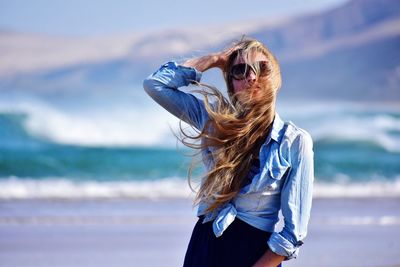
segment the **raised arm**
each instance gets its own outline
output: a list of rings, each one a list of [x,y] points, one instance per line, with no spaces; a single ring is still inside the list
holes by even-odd
[[[160,67],[157,71],[144,80],[143,85],[145,91],[160,105],[175,116],[200,130],[202,129],[207,118],[207,113],[203,101],[195,97],[194,95],[177,90],[180,87],[187,86],[191,83],[196,81],[199,82],[201,78],[201,72],[197,71],[196,69],[182,66],[174,62],[168,62]]]
[[[184,121],[201,130],[208,118],[207,112],[204,106],[204,102],[191,94],[178,90],[178,88],[189,85],[194,82],[199,82],[201,78],[202,72],[215,67],[223,69],[229,54],[231,50],[227,50],[222,52],[195,58],[188,60],[180,65],[175,62],[169,62],[161,66],[159,69],[144,80],[143,85],[146,92],[159,104],[175,116]]]

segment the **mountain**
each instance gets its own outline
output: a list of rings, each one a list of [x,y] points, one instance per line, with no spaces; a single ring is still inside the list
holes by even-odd
[[[242,33],[263,41],[276,55],[281,64],[283,79],[283,85],[280,95],[281,99],[327,99],[361,101],[400,101],[400,2],[396,0],[352,0],[337,8],[320,13],[266,22],[251,23],[243,23],[236,25],[218,25],[213,28],[186,28],[167,31],[97,38],[69,38],[0,31],[0,91],[29,91],[45,95],[77,95],[102,90],[129,90],[134,87],[140,86],[143,79],[163,62],[170,59],[180,60],[212,51],[218,51],[234,40],[240,38]],[[216,75],[211,75],[208,83],[220,85],[216,80]]]
[[[282,97],[312,97],[334,99],[363,100],[367,101],[382,100],[400,100],[400,2],[391,0],[356,0],[347,3],[342,7],[320,14],[297,18],[289,23],[270,29],[257,31],[251,34],[269,45],[281,60],[284,79],[284,85],[281,93]]]

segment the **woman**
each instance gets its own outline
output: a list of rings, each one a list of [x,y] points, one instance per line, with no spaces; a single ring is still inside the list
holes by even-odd
[[[281,84],[280,68],[277,61],[270,51],[259,41],[252,39],[246,39],[240,41],[225,51],[191,59],[180,65],[174,62],[168,62],[144,81],[144,89],[151,97],[168,111],[198,130],[198,135],[191,136],[182,131],[185,137],[182,141],[188,146],[200,149],[207,172],[202,179],[195,201],[198,206],[198,221],[194,228],[185,257],[184,266],[279,266],[282,261],[296,257],[306,235],[312,200],[313,166],[312,140],[308,133],[289,122],[285,124],[275,111],[276,96]],[[228,89],[229,101],[214,87],[200,84],[201,74],[211,68],[221,68]],[[198,98],[191,94],[183,92],[179,88],[193,83],[203,87],[196,92],[203,94],[204,100]],[[284,219],[284,227],[280,232],[275,231],[280,209]]]

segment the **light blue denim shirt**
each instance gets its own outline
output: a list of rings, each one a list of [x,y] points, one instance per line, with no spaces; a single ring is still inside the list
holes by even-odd
[[[243,187],[238,195],[229,203],[210,213],[206,213],[207,203],[203,200],[199,205],[197,215],[205,215],[203,223],[213,220],[213,230],[217,238],[221,235],[237,217],[252,226],[265,231],[272,232],[267,244],[272,251],[289,259],[297,257],[299,248],[306,236],[312,201],[312,190],[314,177],[313,166],[313,144],[310,135],[290,122],[284,123],[276,113],[271,131],[259,151],[260,167],[255,171],[250,183]],[[195,69],[181,66],[174,62],[168,62],[144,81],[143,85],[146,92],[159,104],[175,116],[201,130],[209,118],[203,101],[190,94],[177,89],[186,86],[195,81],[199,82],[201,78],[201,73]],[[275,227],[278,221],[278,214],[281,209],[284,220],[284,228],[279,232],[275,231]],[[206,156],[211,150],[203,150],[203,159],[206,169],[212,168],[213,162]]]

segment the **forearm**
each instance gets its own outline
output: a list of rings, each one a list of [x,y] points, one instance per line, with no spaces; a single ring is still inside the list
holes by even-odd
[[[286,257],[277,254],[268,249],[263,255],[253,266],[254,267],[275,267],[279,265],[285,258]]]
[[[183,63],[182,65],[186,67],[192,67],[197,69],[198,71],[203,72],[211,68],[218,68],[224,72],[225,66],[231,53],[235,51],[236,47],[235,46],[220,52],[214,53],[199,57],[190,59]]]
[[[202,57],[193,58],[188,60],[182,64],[180,65],[187,67],[192,67],[196,69],[201,72],[203,72],[211,68],[218,67],[219,56],[216,54],[208,54],[210,55],[200,56]]]

